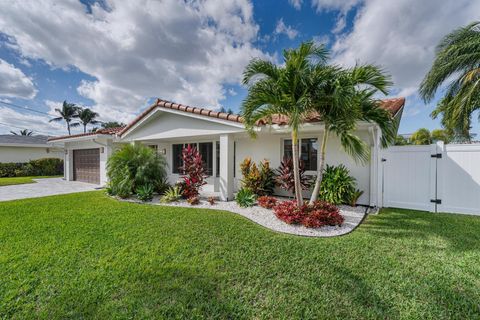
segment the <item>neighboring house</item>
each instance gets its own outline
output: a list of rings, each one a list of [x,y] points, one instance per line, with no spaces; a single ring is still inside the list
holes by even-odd
[[[0,163],[6,163],[10,162],[23,163],[33,160],[43,158],[57,158],[64,159],[64,154],[63,147],[48,145],[48,137],[43,135],[29,136],[15,135],[9,134],[7,135],[0,135]]]
[[[291,155],[291,146],[290,131],[284,117],[275,117],[270,125],[261,121],[256,128],[258,138],[252,139],[244,128],[242,117],[232,114],[217,112],[201,108],[187,106],[158,99],[154,104],[124,128],[108,129],[90,133],[50,138],[49,142],[64,146],[66,150],[66,180],[79,180],[103,185],[107,182],[106,171],[106,160],[121,143],[140,143],[150,146],[166,157],[168,164],[169,179],[172,184],[179,180],[180,155],[185,144],[196,144],[205,162],[208,174],[208,185],[204,188],[219,192],[223,200],[231,200],[240,183],[241,175],[239,165],[246,156],[257,162],[268,158],[273,169],[278,167],[284,155]],[[357,163],[341,149],[339,141],[332,137],[327,148],[327,164],[345,164],[357,180],[359,189],[365,192],[358,203],[376,205],[379,195],[379,170],[380,166],[379,147],[380,135],[379,128],[374,124],[363,122],[358,124],[357,134],[371,146],[372,160],[364,165]],[[301,158],[304,162],[308,173],[314,175],[317,167],[318,143],[322,136],[323,126],[317,117],[312,117],[301,127]],[[404,98],[382,100],[379,106],[390,111],[399,122],[405,102]]]

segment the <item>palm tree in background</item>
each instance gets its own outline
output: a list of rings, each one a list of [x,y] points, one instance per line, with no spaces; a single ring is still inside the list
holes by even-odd
[[[83,130],[85,134],[86,132],[87,125],[91,124],[93,125],[98,124],[101,122],[100,121],[95,119],[100,115],[88,108],[79,108],[77,111],[77,115],[79,119],[81,124],[83,125]]]
[[[33,135],[33,131],[26,129],[22,129],[24,130],[20,130],[18,133],[14,131],[10,131],[10,133],[12,133],[14,135],[28,136],[32,136]]]
[[[443,98],[432,115],[434,118],[442,114],[442,123],[447,130],[452,131],[470,140],[469,132],[471,125],[471,117],[473,112],[480,109],[480,22],[475,22],[463,27],[455,30],[443,38],[437,47],[435,60],[430,70],[421,83],[419,92],[423,99],[427,102],[431,101],[437,91],[444,82],[453,77],[454,79],[449,85]]]
[[[357,161],[364,163],[370,159],[370,150],[368,145],[359,137],[355,133],[359,121],[377,124],[381,131],[381,146],[385,147],[394,142],[396,126],[390,113],[386,110],[381,108],[378,101],[375,97],[378,93],[387,94],[388,87],[392,85],[389,76],[385,75],[381,69],[372,65],[363,65],[348,69],[343,69],[336,67],[320,66],[313,75],[312,96],[313,108],[325,126],[320,149],[319,165],[317,167],[317,174],[314,188],[311,195],[310,204],[318,199],[320,189],[324,171],[326,155],[326,149],[329,137],[332,133],[337,136],[343,149]]]
[[[122,122],[112,121],[108,121],[110,122],[103,122],[101,123],[101,127],[105,129],[111,128],[124,127],[126,126],[126,124]]]
[[[78,109],[79,109],[75,104],[64,101],[61,109],[57,108],[55,110],[60,116],[52,119],[48,122],[56,121],[54,122],[65,121],[67,125],[68,134],[71,135],[71,128],[73,127],[77,127],[81,124],[77,122],[73,122],[72,123],[73,119],[78,118]]]
[[[311,111],[310,87],[309,78],[316,65],[323,65],[327,58],[327,51],[323,45],[316,45],[312,42],[304,42],[296,49],[284,50],[283,54],[284,66],[278,66],[269,61],[258,59],[251,60],[243,73],[243,83],[248,86],[248,94],[241,106],[241,113],[245,121],[245,126],[252,136],[255,136],[254,128],[258,120],[264,119],[271,122],[273,117],[279,115],[288,117],[288,125],[291,130],[292,147],[295,188],[295,195],[298,206],[303,204],[300,184],[298,138],[300,126]]]

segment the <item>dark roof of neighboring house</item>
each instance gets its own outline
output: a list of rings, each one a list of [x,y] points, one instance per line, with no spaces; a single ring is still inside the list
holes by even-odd
[[[139,115],[122,130],[120,134],[124,133],[155,109],[158,107],[163,108],[176,110],[205,116],[225,120],[239,123],[243,123],[243,118],[239,115],[213,111],[205,108],[193,107],[159,99],[155,103]],[[397,114],[405,104],[405,98],[399,97],[400,98],[395,98],[380,100],[380,107],[385,109],[391,112],[394,117]],[[279,115],[273,117],[271,122],[272,124],[283,125],[288,123],[288,117]],[[312,113],[306,120],[306,122],[317,122],[321,120],[318,114]],[[259,125],[263,125],[267,124],[267,121],[260,120],[257,124]]]
[[[94,132],[83,133],[79,134],[61,136],[57,136],[49,138],[48,141],[52,141],[64,139],[73,138],[79,137],[96,135],[100,134],[107,135],[112,135],[117,133],[121,131],[125,127],[117,127],[113,128],[99,129]]]
[[[48,136],[40,135],[27,136],[8,134],[4,134],[6,135],[0,135],[0,144],[14,144],[19,145],[17,144],[39,145],[45,145],[47,144]]]

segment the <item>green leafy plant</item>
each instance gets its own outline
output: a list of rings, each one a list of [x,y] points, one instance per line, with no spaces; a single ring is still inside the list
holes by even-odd
[[[255,194],[250,190],[246,188],[241,188],[236,195],[235,199],[237,203],[239,206],[244,208],[253,206],[255,204],[256,198]]]
[[[357,189],[354,191],[349,195],[348,202],[350,206],[355,207],[357,204],[358,199],[363,195],[364,191]]]
[[[273,194],[274,189],[276,182],[275,180],[276,176],[274,171],[270,167],[269,161],[264,159],[257,168],[257,164],[250,159],[252,158],[246,157],[240,166],[243,178],[242,179],[242,187],[251,190],[255,195],[260,196],[265,195],[269,195]]]
[[[42,159],[32,160],[26,163],[0,163],[0,177],[10,177],[33,176],[44,176],[63,175],[63,160],[56,158],[40,158]]]
[[[327,165],[324,171],[319,195],[320,199],[332,204],[349,203],[351,198],[351,194],[355,192],[356,182],[355,178],[351,177],[348,169],[344,165],[334,166]]]
[[[174,187],[169,187],[165,192],[163,196],[160,201],[163,203],[165,203],[174,202],[179,200],[182,198],[182,194],[181,189],[179,186],[172,186]]]
[[[137,187],[136,192],[137,198],[142,201],[146,202],[147,201],[151,201],[153,198],[154,187],[150,184],[145,184],[147,185],[144,185]]]
[[[168,181],[167,177],[162,178],[164,179],[159,180],[157,184],[155,189],[156,191],[159,195],[163,195],[165,192],[170,186],[169,182]]]
[[[122,197],[127,197],[134,193],[138,186],[143,186],[149,184],[155,189],[165,181],[166,173],[166,163],[165,159],[162,155],[158,154],[152,149],[142,145],[125,144],[108,159],[107,166],[107,175],[109,179],[113,194]]]

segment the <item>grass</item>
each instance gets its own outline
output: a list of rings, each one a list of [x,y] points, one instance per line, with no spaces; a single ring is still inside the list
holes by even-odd
[[[355,232],[342,237],[322,239],[300,237],[275,233],[232,213],[188,208],[161,207],[118,202],[105,196],[100,192],[82,193],[0,203],[0,318],[39,318],[43,319],[66,318],[235,318],[306,319],[310,318],[403,319],[467,319],[480,318],[480,217],[448,214],[437,214],[391,209],[370,217]]]
[[[13,185],[24,184],[36,183],[37,182],[32,179],[47,178],[62,177],[60,176],[28,176],[26,177],[6,177],[0,178],[0,187],[3,186]]]

